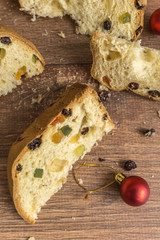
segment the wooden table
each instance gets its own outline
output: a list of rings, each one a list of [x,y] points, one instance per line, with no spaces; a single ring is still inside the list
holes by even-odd
[[[7,155],[11,145],[18,135],[22,133],[31,122],[64,91],[65,87],[77,81],[86,83],[98,90],[98,83],[90,78],[90,71],[92,60],[91,54],[89,48],[89,37],[75,34],[74,22],[68,17],[52,19],[44,18],[40,18],[34,22],[30,21],[31,16],[19,11],[19,5],[16,0],[0,0],[0,23],[15,29],[19,33],[33,42],[38,48],[44,57],[46,62],[45,72],[40,76],[29,79],[24,79],[23,88],[19,87],[5,97],[1,97],[0,106],[0,220],[0,240],[24,240],[33,235],[38,240],[78,240],[82,239],[99,240],[151,240],[160,239],[160,152],[159,146],[160,140],[160,119],[157,113],[160,109],[160,103],[136,95],[128,92],[111,92],[111,96],[105,104],[110,115],[116,125],[116,129],[102,140],[99,145],[94,147],[90,153],[85,156],[84,160],[89,163],[98,163],[98,158],[101,157],[107,159],[103,164],[107,164],[128,175],[138,175],[146,179],[150,185],[151,193],[149,201],[143,206],[136,208],[126,205],[121,199],[119,193],[119,186],[115,184],[109,188],[98,192],[90,196],[87,202],[83,201],[84,193],[83,189],[79,188],[73,178],[72,172],[70,172],[67,182],[62,189],[53,197],[49,201],[43,208],[35,225],[30,225],[22,220],[16,211],[8,191],[6,172]],[[141,37],[144,45],[160,49],[160,37],[152,34],[149,29],[149,19],[153,11],[160,7],[159,0],[148,0],[148,8],[145,15],[145,29]],[[86,168],[80,176],[88,187],[93,188],[102,185],[111,180],[111,174],[105,169],[90,169]],[[122,167],[125,160],[134,160],[138,167],[130,172],[125,172]],[[155,136],[147,139],[140,131],[146,128],[154,128],[156,132]],[[62,30],[65,34],[67,38],[63,39],[57,35]],[[37,103],[38,95],[42,97],[41,103]],[[79,161],[77,165],[81,164],[84,161]]]

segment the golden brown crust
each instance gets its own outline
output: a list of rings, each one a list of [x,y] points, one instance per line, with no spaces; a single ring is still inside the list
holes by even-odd
[[[41,67],[44,71],[44,69],[45,62],[42,56],[38,50],[37,49],[35,45],[30,41],[26,39],[21,36],[16,32],[12,29],[8,28],[9,27],[0,26],[0,38],[6,36],[6,37],[10,37],[12,40],[12,38],[17,41],[18,41],[20,45],[21,44],[27,48],[28,48],[28,50],[34,53],[39,59],[41,63]]]
[[[8,178],[9,189],[11,194],[12,195],[15,206],[18,212],[24,219],[25,220],[30,223],[35,223],[35,219],[33,219],[28,216],[26,216],[26,214],[20,205],[20,203],[19,198],[15,198],[16,194],[16,182],[17,180],[15,174],[16,166],[21,158],[25,153],[28,149],[27,145],[34,139],[43,135],[46,130],[47,132],[47,128],[62,111],[65,108],[74,106],[75,102],[80,102],[90,94],[95,95],[95,98],[99,99],[99,98],[96,92],[91,88],[86,85],[77,83],[75,84],[74,84],[65,91],[63,95],[59,98],[57,100],[52,106],[48,108],[29,126],[25,131],[13,144],[10,150],[8,158],[7,170]],[[101,102],[99,102],[99,106],[102,111],[106,114],[107,114],[110,124],[114,127],[113,123],[112,123],[108,114],[105,108]]]
[[[138,2],[140,6],[144,6],[143,8],[138,10],[137,8],[137,10],[139,14],[139,21],[137,23],[137,28],[135,29],[135,33],[133,39],[131,40],[135,41],[139,38],[143,30],[144,26],[144,13],[147,6],[147,0],[134,0],[135,6],[136,8],[136,2]],[[138,29],[141,28],[139,32],[137,33],[139,34],[136,33],[137,29]]]

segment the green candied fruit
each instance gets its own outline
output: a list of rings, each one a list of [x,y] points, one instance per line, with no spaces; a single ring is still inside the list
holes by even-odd
[[[130,14],[127,12],[125,13],[124,14],[120,16],[120,21],[124,24],[130,22],[131,22],[131,14]]]
[[[37,62],[38,57],[37,56],[33,54],[32,57],[32,62],[35,63]]]
[[[67,136],[71,133],[72,130],[73,129],[68,126],[70,125],[66,125],[62,127],[61,130],[64,135]]]
[[[77,157],[81,157],[84,153],[85,149],[85,146],[82,144],[80,145],[76,148],[75,147],[74,152]]]
[[[42,178],[43,174],[43,169],[37,168],[36,168],[34,173],[34,177],[37,178]]]

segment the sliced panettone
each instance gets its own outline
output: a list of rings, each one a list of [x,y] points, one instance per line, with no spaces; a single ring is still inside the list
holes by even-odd
[[[102,136],[112,130],[114,126],[105,108],[101,102],[96,92],[91,88],[86,85],[77,83],[68,88],[64,94],[50,107],[43,112],[26,130],[13,144],[10,150],[8,160],[8,173],[9,187],[16,208],[18,212],[24,219],[30,223],[34,223],[41,208],[51,197],[55,193],[62,187],[62,185],[66,180],[68,173],[72,166],[79,158],[83,158],[87,152],[90,152],[92,147],[97,141],[102,139]]]
[[[42,56],[41,55],[37,49],[34,44],[22,37],[11,29],[4,27],[0,27],[0,97],[1,95],[5,95],[9,92],[13,92],[12,91],[16,86],[21,84],[21,76],[24,75],[27,77],[31,77],[35,75],[37,75],[43,72],[45,63]]]
[[[112,35],[106,34],[96,31],[95,32],[91,40],[91,49],[93,57],[93,63],[92,67],[91,72],[92,77],[98,80],[102,84],[113,90],[118,91],[128,89],[138,94],[148,97],[152,98],[155,100],[160,100],[160,51],[153,49],[141,46],[140,41],[134,42],[130,42],[124,39],[118,38]]]
[[[44,17],[61,17],[67,14],[71,16],[75,20],[77,24],[76,32],[79,33],[92,35],[93,31],[97,30],[118,35],[127,39],[136,39],[141,33],[143,28],[144,14],[144,9],[147,4],[147,0],[82,0],[58,0],[52,1],[48,0],[44,2],[45,1],[39,0],[19,0],[21,6],[21,10],[23,10],[33,15],[34,16],[38,15]]]

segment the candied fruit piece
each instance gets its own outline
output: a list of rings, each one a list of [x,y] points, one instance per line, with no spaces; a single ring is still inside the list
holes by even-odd
[[[34,178],[42,178],[43,176],[43,169],[37,168],[36,167],[34,174]]]
[[[4,58],[6,54],[6,50],[4,48],[0,48],[0,59],[3,59]]]
[[[52,138],[52,142],[56,143],[56,144],[60,143],[63,137],[63,134],[61,132],[57,132],[53,134]]]
[[[66,125],[62,127],[61,130],[64,135],[67,136],[71,133],[72,130],[73,129],[68,126],[70,125]]]
[[[82,144],[80,145],[76,148],[75,147],[74,152],[77,157],[81,157],[83,154],[85,150],[85,146]]]
[[[21,76],[25,74],[26,72],[26,67],[24,66],[22,67],[18,70],[18,71],[16,75],[16,80],[20,80]]]
[[[32,56],[32,62],[35,63],[36,63],[38,58],[34,53]]]
[[[77,143],[79,138],[79,134],[74,135],[70,140],[70,143]]]
[[[65,121],[65,118],[64,117],[60,115],[61,116],[57,116],[53,121],[51,124],[52,125],[56,125],[57,123],[61,123]]]
[[[131,22],[131,15],[127,12],[125,13],[120,16],[120,21],[124,24],[130,22]]]

